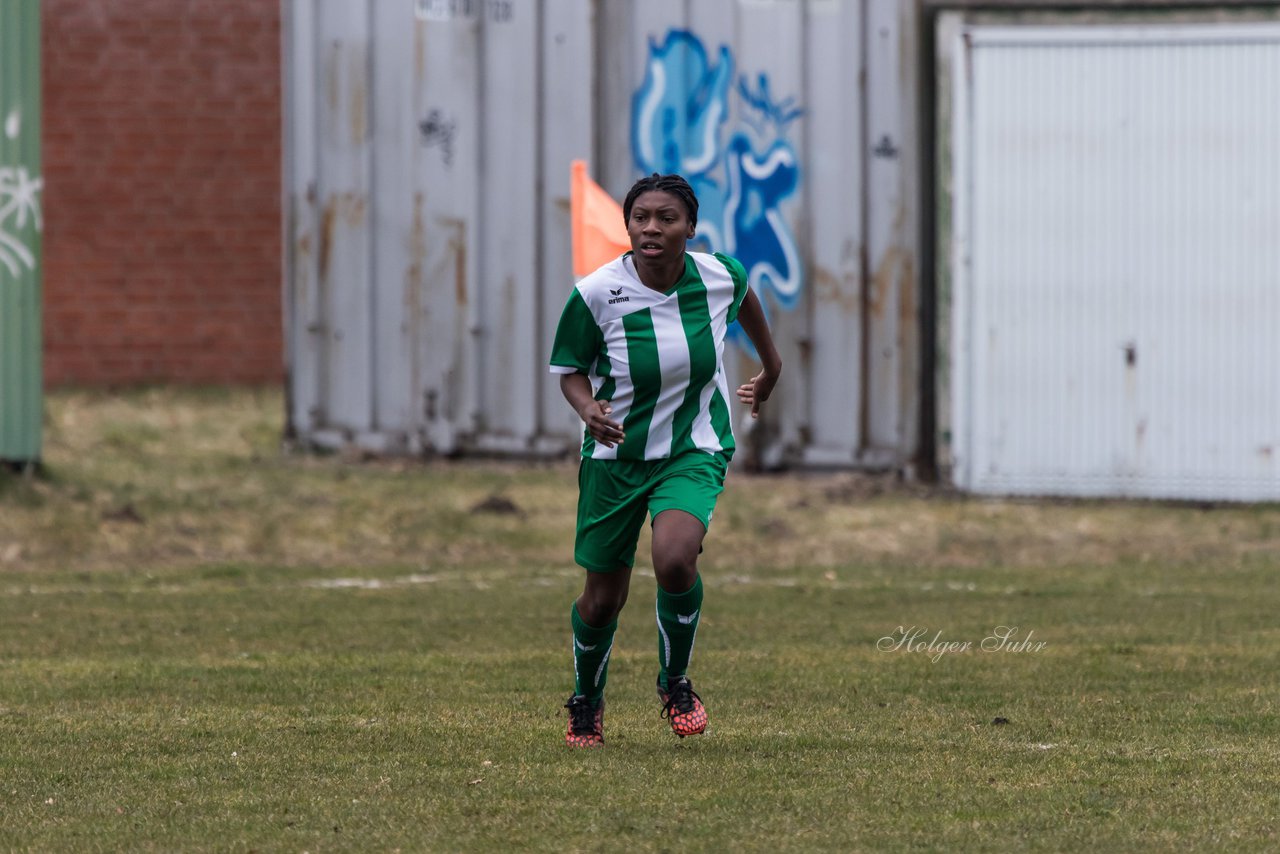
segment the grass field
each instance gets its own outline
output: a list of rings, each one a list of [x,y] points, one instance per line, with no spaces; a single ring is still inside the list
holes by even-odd
[[[120,395],[58,391],[48,399],[45,476],[0,475],[0,851],[896,850],[987,851],[1277,850],[1280,846],[1280,620],[1280,508],[1122,503],[977,501],[855,474],[761,477],[732,473],[701,565],[708,589],[692,673],[712,719],[707,736],[680,741],[667,730],[651,688],[656,664],[652,577],[642,557],[612,660],[605,750],[581,753],[563,747],[563,703],[571,686],[567,611],[582,582],[570,559],[575,488],[573,464],[385,462],[281,452],[281,397],[274,392],[149,390]],[[1002,626],[1016,628],[1001,650],[981,647]]]

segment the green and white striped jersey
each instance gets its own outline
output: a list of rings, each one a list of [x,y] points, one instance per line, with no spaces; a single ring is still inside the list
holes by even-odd
[[[599,444],[585,431],[581,455],[597,459],[656,460],[694,449],[731,455],[735,447],[729,408],[729,391],[722,363],[726,327],[735,320],[748,288],[746,273],[739,261],[726,255],[686,252],[684,276],[666,293],[650,289],[641,282],[629,252],[582,279],[571,294],[559,322],[550,359],[550,371],[560,374],[580,372],[590,377],[595,398],[612,404],[611,418],[624,426],[625,442],[610,449]]]

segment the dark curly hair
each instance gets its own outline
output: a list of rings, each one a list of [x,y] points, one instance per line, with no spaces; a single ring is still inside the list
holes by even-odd
[[[681,176],[677,174],[660,175],[656,172],[636,181],[627,194],[623,204],[624,224],[629,222],[633,205],[636,199],[645,192],[656,191],[668,192],[682,201],[687,211],[691,226],[697,226],[698,200],[689,183]]]

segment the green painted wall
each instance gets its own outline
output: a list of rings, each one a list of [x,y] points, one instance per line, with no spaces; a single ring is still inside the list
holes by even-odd
[[[40,0],[0,0],[0,461],[38,461],[41,453],[42,398],[41,271],[41,163]]]

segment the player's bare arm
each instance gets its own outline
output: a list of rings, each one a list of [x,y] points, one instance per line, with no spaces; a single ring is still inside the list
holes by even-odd
[[[620,424],[608,418],[613,409],[607,402],[594,399],[590,380],[586,375],[579,373],[561,374],[560,384],[562,393],[586,426],[593,439],[606,447],[612,447],[616,444],[621,444],[625,437]]]
[[[782,364],[758,298],[753,290],[749,289],[739,310],[738,319],[761,359],[762,371],[737,389],[737,396],[742,403],[751,407],[751,417],[757,418],[761,404],[768,400],[780,376]]]

